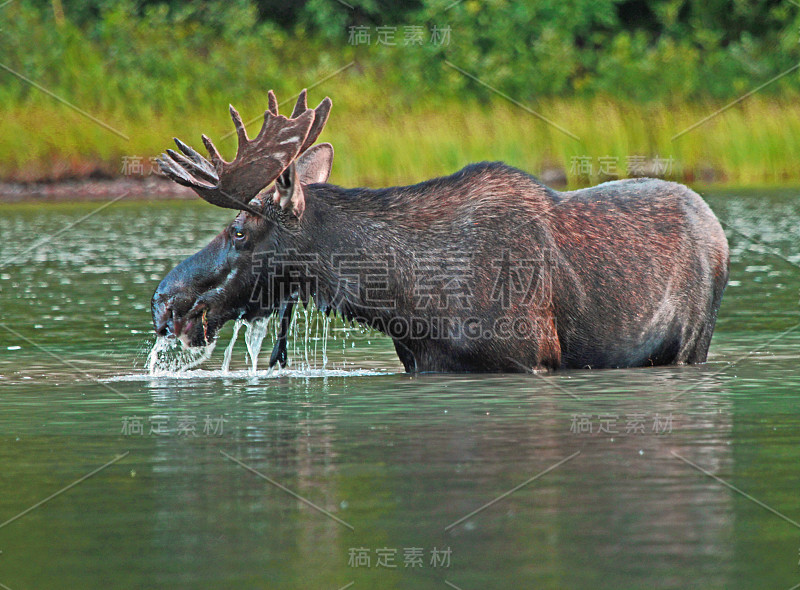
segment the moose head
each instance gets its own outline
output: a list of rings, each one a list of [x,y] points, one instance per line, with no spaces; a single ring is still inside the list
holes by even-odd
[[[178,338],[188,347],[202,346],[214,341],[225,322],[239,318],[250,320],[272,314],[282,308],[290,317],[292,301],[301,294],[288,285],[283,292],[270,290],[269,296],[254,298],[253,293],[258,290],[259,274],[253,269],[264,261],[258,258],[263,252],[276,250],[300,230],[306,207],[305,198],[308,185],[327,182],[333,159],[333,147],[326,142],[312,146],[324,128],[332,103],[327,97],[314,109],[307,108],[306,93],[303,89],[289,118],[278,114],[278,103],[273,92],[269,91],[269,103],[260,132],[253,140],[249,139],[239,113],[231,106],[230,112],[238,137],[238,152],[232,163],[223,160],[213,143],[203,134],[202,139],[209,153],[210,161],[175,137],[175,143],[183,154],[169,150],[158,159],[161,170],[175,182],[193,189],[201,198],[214,205],[240,212],[231,223],[204,248],[179,264],[161,281],[152,299],[152,316],[157,335]]]

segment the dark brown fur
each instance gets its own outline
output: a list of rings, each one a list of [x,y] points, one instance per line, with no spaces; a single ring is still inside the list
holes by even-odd
[[[154,298],[154,319],[159,333],[169,333],[167,315],[184,320],[191,305],[185,302],[182,309],[169,301],[207,299],[212,335],[228,319],[274,313],[289,294],[275,287],[290,282],[302,300],[313,297],[320,308],[369,325],[389,334],[407,371],[477,372],[526,371],[534,369],[628,367],[705,361],[728,272],[729,258],[726,238],[715,216],[699,196],[683,185],[654,179],[622,180],[574,192],[557,193],[526,173],[500,163],[473,164],[455,174],[411,186],[382,189],[345,189],[327,184],[303,185],[305,209],[295,227],[242,212],[231,227],[246,228],[252,237],[251,249],[232,252],[227,232],[166,276]],[[335,260],[341,254],[380,266],[389,260],[382,298],[393,303],[376,307],[368,303],[369,272],[345,274]],[[428,337],[415,337],[402,323],[431,324],[468,318],[481,322],[480,334],[444,327]],[[276,252],[312,256],[315,263],[291,268],[270,266]],[[525,324],[521,334],[501,334],[496,327],[504,322]],[[466,276],[461,294],[452,295],[447,277]],[[244,278],[261,251],[260,272]],[[221,278],[207,283],[211,265]],[[202,343],[196,327],[190,336],[192,344]],[[468,273],[461,272],[468,258]]]

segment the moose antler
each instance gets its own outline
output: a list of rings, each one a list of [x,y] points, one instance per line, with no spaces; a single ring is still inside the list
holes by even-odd
[[[328,117],[332,103],[327,97],[313,110],[307,107],[305,88],[300,94],[290,119],[278,114],[277,100],[271,89],[268,94],[269,108],[265,113],[262,128],[253,140],[248,139],[240,114],[230,105],[230,112],[238,137],[238,148],[236,157],[231,163],[223,160],[215,146],[205,134],[201,138],[209,153],[210,161],[175,137],[174,142],[185,156],[170,149],[157,160],[162,171],[175,182],[191,188],[202,198],[212,204],[222,207],[246,211],[260,215],[260,211],[249,204],[252,198],[276,179],[294,160],[314,143],[323,129]]]

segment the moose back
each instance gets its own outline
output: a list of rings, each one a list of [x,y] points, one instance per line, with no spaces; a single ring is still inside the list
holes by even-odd
[[[525,172],[500,163],[475,163],[452,175],[409,186],[378,189],[342,188],[328,183],[334,148],[326,143],[314,145],[329,115],[331,103],[327,98],[315,109],[308,109],[303,90],[290,117],[279,115],[273,92],[259,134],[250,141],[237,111],[230,109],[240,143],[235,160],[226,163],[208,138],[203,136],[210,160],[176,139],[181,154],[170,149],[159,161],[164,173],[214,205],[240,211],[233,221],[203,249],[179,264],[161,282],[152,299],[153,322],[158,335],[180,338],[186,346],[203,346],[213,341],[226,321],[280,315],[280,330],[269,365],[286,364],[286,336],[295,304],[313,301],[324,312],[367,325],[390,336],[401,361],[408,372],[515,372],[547,369],[624,367],[705,362],[729,269],[728,243],[718,220],[700,196],[683,185],[656,179],[621,180],[578,191],[556,192]]]

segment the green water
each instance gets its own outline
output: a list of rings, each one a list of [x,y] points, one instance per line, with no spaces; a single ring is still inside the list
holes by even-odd
[[[231,215],[199,202],[114,204],[81,221],[99,205],[2,206],[0,218],[0,588],[392,588],[771,588],[786,590],[800,583],[800,375],[800,329],[783,333],[800,323],[800,190],[713,193],[707,198],[720,218],[763,244],[754,243],[731,230],[732,270],[708,364],[702,366],[510,376],[404,375],[388,340],[364,332],[332,330],[323,369],[320,330],[295,338],[290,351],[296,370],[276,377],[248,374],[243,339],[236,344],[230,375],[218,371],[232,329],[226,328],[211,360],[190,378],[147,377],[144,363],[152,342],[148,300],[159,280],[176,262],[205,244]]]

